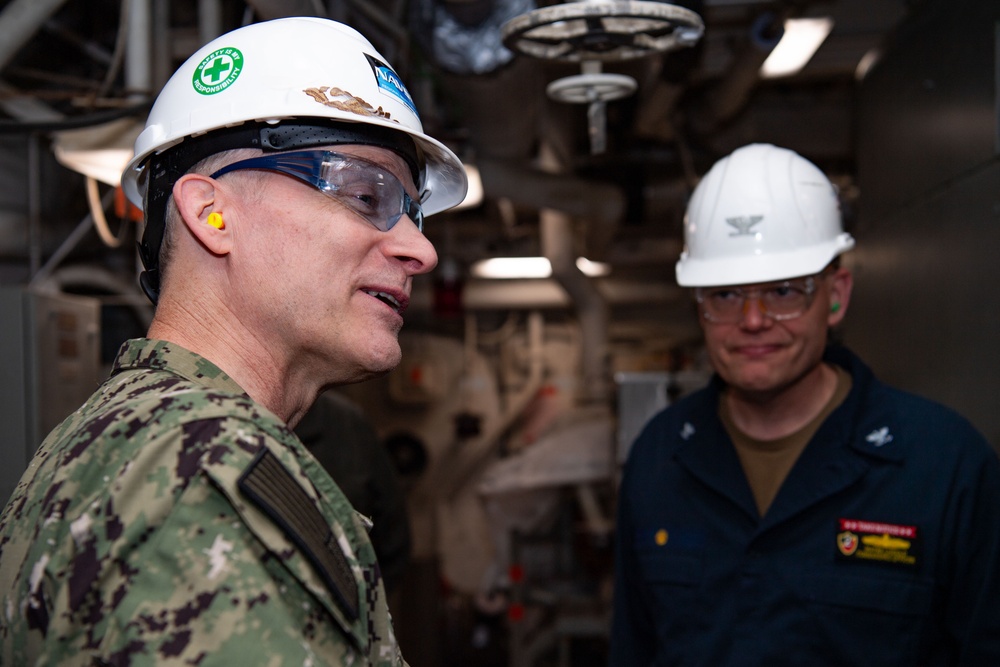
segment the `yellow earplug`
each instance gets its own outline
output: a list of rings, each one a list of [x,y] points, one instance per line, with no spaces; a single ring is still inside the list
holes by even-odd
[[[225,224],[220,213],[212,211],[214,212],[210,213],[207,219],[207,224],[208,224],[220,230],[225,228]]]

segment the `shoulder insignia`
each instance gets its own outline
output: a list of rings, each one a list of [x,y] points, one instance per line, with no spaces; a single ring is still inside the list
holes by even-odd
[[[357,620],[359,611],[358,588],[347,559],[323,515],[285,466],[266,448],[262,448],[253,461],[240,476],[237,484],[241,492],[273,520],[296,546],[300,548],[316,569],[334,596],[335,601],[350,620]]]

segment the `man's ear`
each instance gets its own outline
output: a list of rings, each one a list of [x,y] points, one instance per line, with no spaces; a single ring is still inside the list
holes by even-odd
[[[828,324],[832,327],[839,323],[844,319],[850,300],[853,284],[853,276],[849,270],[839,266],[830,277],[830,312],[828,316]]]
[[[231,226],[227,224],[224,209],[225,195],[218,189],[216,180],[204,175],[190,173],[184,175],[174,184],[173,191],[174,200],[184,224],[191,233],[207,249],[214,254],[221,256],[229,253],[232,249],[233,235]]]

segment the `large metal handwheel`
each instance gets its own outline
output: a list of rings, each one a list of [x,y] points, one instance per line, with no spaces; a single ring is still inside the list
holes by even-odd
[[[570,2],[537,9],[509,20],[501,28],[503,43],[510,50],[537,58],[565,62],[601,61],[606,62],[632,59],[694,45],[704,33],[704,23],[698,14],[685,8],[665,3],[640,0],[575,0]]]
[[[600,72],[602,63],[629,60],[695,45],[704,32],[704,23],[697,13],[675,5],[645,0],[575,0],[537,9],[509,20],[501,28],[503,43],[510,50],[541,59],[581,64],[582,74],[553,81],[546,90],[551,99],[563,102],[588,104],[588,131],[592,154],[603,153],[606,148],[606,103],[632,94],[636,88],[635,80],[627,76]]]

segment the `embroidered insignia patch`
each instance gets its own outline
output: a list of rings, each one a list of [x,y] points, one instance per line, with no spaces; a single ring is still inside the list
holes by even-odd
[[[874,446],[877,447],[882,447],[893,441],[893,437],[889,431],[889,427],[883,427],[873,431],[866,436],[866,440]]]
[[[321,512],[288,470],[268,449],[263,448],[238,479],[238,488],[280,527],[288,539],[297,546],[316,569],[332,594],[338,606],[350,620],[357,620],[359,611],[359,596],[357,584],[346,557]]]
[[[866,560],[904,566],[915,566],[918,560],[920,543],[917,526],[910,526],[840,518],[838,522],[838,528],[836,536],[836,557],[840,560]]]

